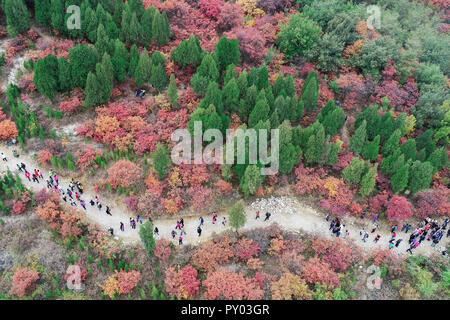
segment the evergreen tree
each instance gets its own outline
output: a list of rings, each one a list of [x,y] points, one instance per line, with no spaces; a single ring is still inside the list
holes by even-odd
[[[226,69],[225,74],[223,79],[223,83],[226,84],[232,79],[237,79],[236,68],[237,67],[233,64],[230,64]]]
[[[86,10],[85,14],[85,18],[83,21],[83,30],[86,37],[90,42],[95,43],[97,38],[98,21],[95,13],[90,6]]]
[[[51,16],[51,25],[53,29],[60,33],[63,33],[65,29],[65,17],[64,4],[63,0],[52,0],[51,3],[51,8],[50,12]],[[12,0],[13,2],[16,0]]]
[[[337,134],[339,129],[344,125],[345,121],[345,114],[341,108],[335,108],[331,113],[326,116],[323,122],[324,127],[327,135],[333,136]]]
[[[89,72],[86,82],[85,93],[85,99],[83,103],[84,108],[85,107],[91,107],[96,106],[101,103],[102,103],[102,97],[101,95],[102,85],[98,79],[95,73],[91,72]]]
[[[137,15],[138,18],[141,18],[145,11],[142,0],[128,0],[128,5],[130,6],[130,10]]]
[[[168,153],[167,148],[163,146],[160,144],[158,144],[155,151],[152,155],[153,166],[159,177],[162,180],[169,171],[168,167],[170,163],[170,159]]]
[[[354,134],[350,139],[349,147],[351,152],[352,151],[355,155],[361,153],[366,143],[367,136],[366,131],[366,126],[367,124],[365,120],[364,120],[358,128],[359,129],[356,129]]]
[[[148,82],[150,79],[152,68],[151,61],[146,50],[144,50],[140,55],[138,64],[135,70],[135,74],[134,79],[135,82],[138,87],[142,87],[144,83]]]
[[[432,154],[432,153],[435,149],[435,143],[433,139],[433,136],[434,132],[432,129],[428,129],[428,130],[418,137],[416,139],[417,150],[420,150],[425,149],[426,155],[427,157]]]
[[[405,158],[406,161],[410,159],[413,161],[417,160],[416,159],[416,141],[413,139],[408,139],[407,141],[403,143],[400,147],[401,152],[404,154]]]
[[[244,98],[240,100],[240,107],[238,111],[239,116],[243,121],[247,119],[250,114],[255,106],[258,93],[257,89],[255,85],[251,85],[247,90]]]
[[[154,230],[152,222],[148,221],[146,223],[142,225],[139,231],[139,235],[142,242],[147,252],[149,257],[153,257],[153,249],[155,248],[156,244],[153,234]]]
[[[103,24],[99,24],[97,30],[97,40],[95,44],[95,47],[99,56],[102,57],[107,50],[109,45],[109,38],[107,35],[104,27]]]
[[[158,65],[153,64],[151,73],[150,82],[157,90],[158,92],[162,92],[167,86],[167,75],[163,65],[161,64],[156,64]],[[152,61],[153,63],[153,58]]]
[[[59,59],[58,57],[58,80],[59,88],[58,86],[59,91],[66,92],[70,91],[72,88],[71,71],[71,67],[69,63],[64,57],[60,57]]]
[[[130,56],[124,44],[118,39],[116,39],[114,43],[114,53],[112,59],[113,68],[114,72],[115,79],[119,82],[123,82],[127,73],[127,68],[128,70]]]
[[[131,19],[127,27],[124,31],[125,42],[129,43],[130,44],[143,44],[142,41],[143,38],[141,34],[142,29],[139,21],[137,16],[135,12],[133,12],[132,15]]]
[[[386,112],[381,118],[378,129],[379,135],[380,133],[381,143],[384,144],[390,138],[395,129],[395,121],[392,116],[391,112]],[[399,133],[402,133],[401,129]]]
[[[440,148],[435,150],[430,156],[428,160],[433,166],[436,170],[434,171],[438,171],[447,166],[448,161],[448,157],[446,149],[443,147]]]
[[[36,63],[34,69],[34,76],[33,81],[35,85],[37,90],[51,100],[53,99],[54,95],[58,88],[58,63],[56,57],[49,53],[43,60],[39,59]]]
[[[152,31],[153,19],[155,12],[154,7],[150,7],[149,9],[145,10],[144,14],[143,14],[140,22],[142,30],[141,37],[142,35],[142,41],[141,41],[144,46],[149,46],[152,39]]]
[[[340,150],[341,147],[339,143],[333,143],[335,144],[331,144],[329,153],[328,154],[328,158],[326,164],[330,166],[333,166],[338,160],[338,154]]]
[[[348,183],[353,186],[358,186],[360,183],[363,176],[364,175],[368,172],[366,163],[362,160],[359,160],[356,156],[346,168],[344,168],[342,175],[343,179]]]
[[[257,84],[258,90],[264,89],[268,87],[269,87],[270,83],[269,82],[269,77],[267,67],[268,66],[264,65],[259,69],[258,76],[258,80]]]
[[[139,52],[138,48],[136,44],[133,44],[130,50],[130,61],[128,71],[129,75],[133,77],[134,79],[135,75],[135,72],[139,62],[140,58]]]
[[[294,167],[299,161],[301,157],[302,153],[302,152],[300,148],[301,147],[295,146],[291,143],[286,144],[288,145],[283,146],[280,148],[279,163],[279,171],[280,175],[287,174],[288,174],[292,171]]]
[[[157,9],[153,18],[152,27],[152,39],[155,40],[157,45],[160,46],[164,46],[168,44],[170,35],[170,27],[168,31],[167,26],[165,19]]]
[[[408,188],[413,195],[422,190],[429,188],[432,180],[434,169],[430,162],[424,162],[416,161],[412,163],[409,172],[409,177]]]
[[[308,74],[308,76],[302,88],[302,93],[301,100],[302,100],[307,111],[310,111],[315,110],[317,104],[319,93],[319,86],[317,73],[315,71],[311,70]]]
[[[88,73],[95,70],[97,58],[93,50],[88,45],[79,44],[70,49],[68,57],[70,62],[71,70],[72,86],[73,88],[80,87],[85,87]]]
[[[50,27],[51,23],[51,9],[50,0],[35,0],[35,5],[34,3],[35,11],[35,18],[39,25],[43,26],[44,27]]]
[[[113,78],[114,80],[113,68],[110,57],[106,52],[102,58],[101,63],[98,63],[96,67],[96,73],[97,79],[100,85],[100,90],[98,93],[101,97],[101,102],[106,103],[111,95],[112,90],[113,86]]]
[[[260,121],[266,121],[269,117],[270,108],[265,100],[266,99],[261,99],[257,101],[255,106],[251,113],[250,112],[248,123],[249,127],[253,127]]]
[[[240,98],[243,98],[245,95],[248,87],[247,74],[247,73],[244,69],[239,75],[239,76],[237,79],[237,84],[240,91]]]
[[[323,125],[316,121],[316,125],[313,125],[311,135],[307,139],[305,154],[305,158],[308,164],[317,163],[322,154],[323,148],[325,141],[325,133]]]
[[[195,73],[191,78],[190,82],[191,86],[192,87],[194,92],[197,96],[201,96],[204,95],[210,82],[211,81],[207,78],[202,76],[198,73]]]
[[[170,77],[169,86],[168,88],[167,95],[168,96],[172,106],[175,107],[179,106],[178,105],[178,90],[175,83],[175,75],[172,73]]]
[[[230,112],[231,113],[237,112],[238,110],[239,96],[239,89],[236,82],[235,78],[232,78],[223,88],[223,93],[222,95],[223,101],[222,101],[224,109]]]
[[[124,6],[124,5],[123,1],[115,1],[115,3],[113,19],[116,25],[120,25],[120,24],[122,21],[122,17]]]
[[[154,51],[151,57],[152,65],[163,65],[166,63],[166,59],[164,55],[159,51]]]
[[[255,194],[259,187],[261,187],[263,180],[260,173],[260,169],[255,165],[248,165],[246,169],[243,177],[240,183],[240,188],[246,198],[250,195],[251,195]]]
[[[359,194],[363,197],[369,196],[375,186],[377,174],[377,170],[378,164],[375,164],[375,166],[368,169],[368,171],[361,179]]]
[[[176,49],[171,52],[171,60],[173,61],[183,69],[185,69],[188,65],[195,69],[202,62],[203,54],[202,48],[201,48],[199,39],[192,35],[187,40],[183,40]]]
[[[212,55],[210,54],[206,54],[203,58],[200,66],[198,67],[197,72],[200,75],[207,78],[211,81],[217,81],[219,77],[219,72],[215,61]]]
[[[15,37],[20,34],[30,29],[32,21],[28,10],[23,0],[4,0],[2,3],[3,10],[6,16],[7,28],[8,32],[11,37]]]
[[[222,37],[219,41],[214,50],[214,57],[216,61],[218,69],[220,74],[225,71],[229,64],[240,65],[240,59],[241,55],[239,49],[239,44],[237,38],[230,41],[225,37]]]
[[[404,164],[404,165],[400,167],[398,171],[391,176],[390,181],[392,188],[393,193],[395,194],[402,191],[407,187],[409,178],[409,162],[408,162]]]
[[[383,155],[386,156],[393,153],[395,150],[399,149],[399,143],[402,136],[400,129],[398,129],[394,131],[391,136],[386,142],[383,147],[382,150]]]
[[[398,148],[394,153],[384,158],[381,163],[380,168],[382,173],[390,176],[391,175],[395,173],[400,167],[404,165],[405,161],[405,157],[404,156]]]
[[[246,219],[244,212],[244,202],[242,199],[237,202],[230,208],[228,212],[230,225],[231,225],[236,231],[245,225]]]
[[[374,140],[367,143],[362,153],[362,157],[366,160],[373,162],[374,161],[378,158],[379,150],[380,137],[378,134],[374,139]]]

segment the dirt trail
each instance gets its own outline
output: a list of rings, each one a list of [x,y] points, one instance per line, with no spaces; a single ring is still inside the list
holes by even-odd
[[[332,238],[332,234],[328,230],[329,224],[320,213],[308,206],[302,204],[295,199],[286,197],[286,199],[274,198],[272,202],[278,202],[281,206],[277,206],[276,210],[266,209],[273,214],[268,221],[264,222],[265,211],[261,211],[261,218],[255,221],[255,213],[258,208],[258,202],[246,207],[247,222],[241,230],[248,230],[260,227],[265,227],[276,223],[285,230],[296,232],[304,232]],[[130,217],[136,218],[135,214],[128,210],[125,205],[114,199],[106,199],[100,195],[98,195],[103,206],[101,213],[96,206],[92,207],[88,202],[97,195],[88,185],[84,184],[85,190],[82,197],[87,203],[86,217],[89,222],[97,224],[101,231],[107,232],[108,227],[114,227],[116,238],[128,243],[140,242],[138,232],[140,224],[135,231],[130,227],[129,222]],[[41,167],[28,155],[19,150],[20,158],[14,158],[12,154],[13,148],[1,144],[0,149],[8,158],[7,162],[1,161],[1,171],[6,172],[8,166],[13,173],[18,171],[25,186],[36,192],[46,187],[45,181],[48,177],[48,172]],[[185,229],[187,233],[183,238],[184,244],[196,245],[211,238],[215,233],[219,233],[229,229],[228,223],[224,227],[221,220],[226,216],[224,212],[219,212],[218,221],[213,225],[211,216],[204,216],[205,221],[201,237],[198,237],[196,230],[199,223],[199,216],[185,218]],[[343,222],[350,233],[349,238],[355,240],[360,247],[366,252],[375,248],[388,248],[389,230],[379,230],[374,234],[370,234],[371,221],[365,219],[365,230],[369,232],[369,239],[365,243],[361,241],[359,233],[361,229],[361,223],[360,218],[346,217]],[[171,232],[176,227],[176,221],[181,217],[177,216],[173,218],[161,218],[154,221],[159,230],[159,235],[156,239],[163,237],[172,241]],[[21,162],[25,162],[28,170],[40,169],[44,175],[44,179],[41,183],[29,182],[25,177],[23,173],[18,170],[16,165]],[[432,248],[428,240],[414,251],[426,255],[437,253],[437,249],[448,244],[448,239],[443,239],[436,248]],[[397,238],[403,238],[399,248],[391,249],[398,254],[406,254],[409,235],[399,232]],[[64,191],[68,186],[70,177],[58,175],[60,183]],[[373,243],[373,238],[377,232],[382,236],[378,244]],[[112,216],[108,216],[105,212],[105,205],[111,206]],[[120,221],[125,224],[125,233],[119,230]],[[84,211],[78,203],[77,207],[80,211]],[[8,224],[8,217],[3,219]],[[178,235],[174,241],[177,245]]]

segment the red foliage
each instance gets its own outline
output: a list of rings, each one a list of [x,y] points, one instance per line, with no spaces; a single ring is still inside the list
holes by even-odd
[[[389,221],[396,221],[398,222],[408,218],[412,216],[413,212],[412,213],[411,205],[405,197],[399,196],[393,196],[386,204],[386,209],[387,207],[386,213],[388,217]]]
[[[200,280],[197,279],[197,270],[190,265],[187,265],[182,268],[176,271],[173,267],[166,269],[165,288],[170,295],[175,297],[179,299],[186,299],[193,298],[199,294]]]
[[[22,213],[26,210],[26,208],[25,204],[21,201],[19,201],[13,200],[13,204],[12,213],[16,215],[18,215]]]
[[[450,197],[450,190],[445,186],[440,184],[433,187],[433,191],[425,191],[418,194],[414,197],[414,214],[420,218],[425,218],[435,214],[444,215],[450,215],[450,204],[448,200]]]
[[[216,269],[220,265],[227,263],[233,256],[232,246],[230,244],[227,238],[223,238],[215,242],[210,241],[203,244],[197,248],[192,256],[193,265],[197,268],[204,271]]]
[[[341,92],[340,95],[340,101],[342,101],[345,109],[350,110],[355,108],[359,105],[367,103],[370,101],[369,98],[373,91],[373,82],[370,80],[366,80],[360,75],[355,72],[350,73],[342,74],[337,78],[336,82]]]
[[[252,300],[258,300],[263,297],[264,291],[259,286],[259,284],[256,279],[245,278],[241,273],[236,273],[229,270],[218,270],[207,273],[207,278],[203,281],[203,285],[206,290],[205,294],[204,294],[207,299],[214,300],[220,298],[231,300],[245,299]]]
[[[76,152],[75,154],[77,158],[76,164],[80,169],[83,173],[87,168],[93,164],[97,156],[101,156],[101,152],[98,150],[94,150],[93,145],[89,145],[86,147],[81,151],[81,150]]]
[[[198,3],[199,6],[201,11],[209,18],[217,20],[219,16],[223,2],[222,0],[200,0]]]
[[[201,186],[196,188],[192,187],[191,187],[186,190],[186,193],[191,196],[191,204],[195,210],[199,210],[203,208],[207,208],[211,204],[212,200],[212,193],[213,195],[212,189],[208,187]]]
[[[224,180],[220,179],[218,181],[214,183],[214,187],[215,187],[217,191],[216,192],[221,195],[228,195],[232,193],[233,188],[232,184]]]
[[[323,261],[316,257],[309,259],[306,263],[303,268],[303,274],[302,272],[304,278],[308,283],[313,284],[320,283],[330,287],[335,288],[339,287],[340,283],[338,276],[332,269],[331,265],[327,262]]]
[[[251,258],[253,257],[257,257],[259,253],[260,249],[258,245],[252,240],[250,240],[244,237],[244,238],[240,239],[238,242],[233,245],[233,252],[236,260],[241,260],[239,261],[245,262]]]
[[[68,113],[73,113],[79,111],[82,104],[82,103],[76,95],[75,97],[74,97],[70,100],[61,102],[59,106],[59,110],[67,114]]]
[[[39,272],[35,271],[36,270],[31,270],[26,267],[24,268],[19,268],[16,272],[12,277],[12,286],[9,292],[12,295],[17,295],[20,297],[22,297],[33,289],[35,283],[39,278]]]
[[[170,243],[171,242],[166,239],[160,239],[156,241],[156,244],[153,250],[153,252],[154,256],[163,261],[167,261],[169,258],[171,254],[171,250]]]
[[[131,187],[137,183],[142,177],[142,171],[140,167],[132,162],[127,160],[118,160],[113,166],[108,169],[108,181],[113,189],[117,189],[119,185],[125,189]]]
[[[247,63],[256,64],[260,64],[264,58],[266,54],[266,49],[265,47],[266,41],[263,35],[259,30],[254,27],[240,27],[232,30],[224,34],[229,40],[236,38],[239,42],[239,47],[241,54],[242,60]]]
[[[42,165],[46,165],[50,162],[52,154],[51,152],[46,149],[41,149],[37,154],[38,158],[37,159],[38,163],[39,163]]]
[[[351,264],[357,261],[361,257],[356,256],[351,247],[348,246],[345,242],[338,238],[332,241],[327,239],[313,239],[311,245],[314,252],[317,257],[322,257],[322,261],[329,263],[334,270],[338,272],[344,272],[349,268]]]
[[[228,31],[236,27],[242,26],[243,16],[243,11],[241,6],[235,3],[225,2],[221,7],[220,13],[218,18],[217,25],[218,29],[223,32]]]
[[[372,212],[374,213],[378,213],[382,211],[383,210],[389,196],[389,194],[385,191],[384,191],[371,198],[368,199],[369,206]]]
[[[129,294],[138,284],[142,277],[140,272],[135,270],[132,270],[128,272],[122,270],[122,271],[118,272],[116,271],[118,283],[119,291],[119,293]]]
[[[8,140],[12,138],[17,138],[18,132],[16,125],[13,121],[7,119],[0,122],[0,139],[3,140]]]

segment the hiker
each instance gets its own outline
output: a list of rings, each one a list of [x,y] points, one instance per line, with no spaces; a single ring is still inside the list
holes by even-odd
[[[95,206],[93,205],[95,204],[93,200],[91,198],[90,202],[91,206]]]
[[[23,171],[21,166],[18,165],[20,164],[16,164],[17,168],[18,166],[19,171]]]
[[[13,155],[16,159],[17,157],[18,159],[19,155],[15,149],[13,151]]]
[[[330,217],[330,214],[328,214],[326,218],[326,221],[329,221]]]
[[[217,220],[217,213],[214,213],[212,218],[212,222],[214,225]]]
[[[391,233],[393,233],[397,230],[398,226],[396,225],[394,225],[391,230]]]
[[[40,176],[43,180],[43,175],[41,171],[38,169],[37,172],[38,172],[38,176]]]
[[[334,228],[335,224],[334,220],[330,223],[330,227],[329,230],[330,230]]]
[[[1,155],[4,162],[7,162],[7,159],[3,152],[2,151]]]
[[[344,238],[345,240],[350,234],[348,230],[346,230]]]
[[[159,237],[159,231],[157,227],[155,227],[154,230],[155,235],[158,235]]]
[[[180,220],[181,227],[184,228],[184,220],[182,217]]]
[[[28,171],[25,171],[25,176],[31,183],[30,174]]]
[[[54,178],[55,181],[57,186],[59,185],[59,180],[57,175],[55,175]]]
[[[86,210],[85,201],[83,200],[81,200],[80,203],[84,210]]]
[[[109,206],[106,206],[106,213],[111,216],[112,216]]]
[[[381,237],[378,233],[374,240],[375,244],[376,242],[377,244],[380,239]]]
[[[69,189],[67,189],[67,193],[71,199],[73,199],[72,195],[72,191]]]
[[[171,235],[172,235],[172,239],[175,239],[176,234],[177,234],[175,230],[172,230]]]
[[[266,212],[266,216],[264,221],[270,220],[269,219],[271,215],[269,212]]]
[[[200,226],[202,226],[204,224],[204,220],[203,217],[201,217],[199,218],[200,222]]]
[[[363,242],[366,242],[366,239],[370,236],[366,233],[365,233],[363,238]]]
[[[72,206],[76,206],[76,204],[74,200],[73,199],[72,197],[70,200],[71,207]]]
[[[199,238],[201,236],[202,228],[201,230],[200,226],[198,226],[197,231]]]
[[[256,210],[256,215],[255,220],[259,219],[260,218],[260,214],[259,209],[257,212]]]
[[[222,223],[224,227],[225,225],[226,227],[226,221],[227,223],[226,217],[223,217]]]
[[[111,226],[108,230],[113,237],[114,235],[114,231],[112,227]]]
[[[376,223],[378,219],[378,215],[374,215],[373,222],[374,223]]]
[[[25,172],[26,166],[22,161],[20,164],[23,170],[24,170]]]
[[[73,192],[74,190],[74,186],[72,182],[69,182],[69,187]]]
[[[79,200],[80,200],[80,196],[77,191],[75,194],[76,199]]]
[[[374,233],[378,227],[378,224],[377,224],[372,228],[371,233]]]
[[[177,221],[177,223],[175,229],[177,229],[177,228],[181,230],[181,226],[180,221]]]
[[[412,227],[409,223],[406,229],[405,233],[408,233],[411,229]]]
[[[366,214],[366,211],[362,211],[361,218],[361,219],[365,219],[364,218]]]
[[[395,244],[395,247],[399,247],[400,243],[401,243],[402,239],[398,239]]]
[[[124,229],[124,225],[121,221],[120,224],[120,229],[123,233],[125,230]]]
[[[99,202],[97,206],[99,210],[100,212],[102,208],[102,204]]]
[[[67,197],[65,195],[61,198],[66,202],[67,202]]]
[[[394,243],[389,243],[389,249],[392,249],[394,247]]]
[[[182,235],[180,235],[179,240],[179,245],[182,245],[183,243],[183,239]]]

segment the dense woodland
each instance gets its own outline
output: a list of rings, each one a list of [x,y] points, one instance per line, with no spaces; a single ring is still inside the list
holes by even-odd
[[[378,215],[387,224],[431,217],[441,219],[450,216],[448,159],[450,126],[449,61],[450,6],[443,0],[375,0],[371,1],[317,0],[127,0],[1,0],[0,24],[0,78],[5,84],[17,58],[24,57],[23,68],[0,94],[0,140],[17,139],[22,153],[29,153],[40,164],[61,174],[81,176],[99,193],[115,194],[133,213],[161,217],[226,210],[228,202],[237,202],[229,211],[229,221],[238,230],[242,225],[243,200],[288,194],[312,203],[319,211],[336,216]],[[53,192],[32,193],[21,184],[20,178],[9,171],[2,179],[0,208],[6,217],[28,217],[19,225],[2,224],[1,249],[15,254],[15,258],[0,265],[0,298],[63,299],[185,299],[189,298],[224,299],[448,299],[450,280],[449,264],[440,257],[400,257],[387,250],[364,255],[356,244],[308,235],[294,235],[276,227],[223,234],[202,245],[177,247],[165,239],[154,241],[151,222],[139,229],[144,247],[120,245],[85,222],[80,212],[65,210]],[[172,131],[181,127],[193,132],[194,121],[202,121],[203,130],[212,129],[280,129],[279,172],[271,177],[259,174],[263,163],[246,164],[174,165],[170,159]],[[386,287],[379,293],[362,291],[360,265],[381,265]],[[79,294],[65,289],[66,267],[71,264],[81,265],[86,291]],[[66,9],[72,5],[80,6],[81,29],[68,29]],[[380,7],[380,28],[368,25],[368,5]],[[134,97],[137,89],[147,90],[144,99]],[[69,134],[60,128],[72,125]]]

